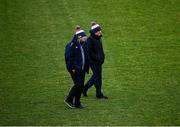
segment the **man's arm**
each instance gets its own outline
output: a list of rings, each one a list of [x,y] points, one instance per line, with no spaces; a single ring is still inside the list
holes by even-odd
[[[97,60],[99,60],[98,56],[96,54],[93,49],[94,48],[95,48],[93,43],[94,43],[91,38],[89,38],[87,44],[88,49],[87,47],[87,49],[90,59]]]
[[[74,44],[72,43],[71,47],[69,48],[71,48],[67,55],[68,61],[67,60],[68,70],[73,71],[75,69],[74,62]]]

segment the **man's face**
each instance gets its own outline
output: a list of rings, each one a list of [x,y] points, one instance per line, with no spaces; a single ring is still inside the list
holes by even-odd
[[[102,31],[99,31],[95,33],[95,35],[100,37],[101,35],[102,37]]]
[[[85,42],[87,41],[87,36],[82,37],[80,38],[80,42],[84,43]]]

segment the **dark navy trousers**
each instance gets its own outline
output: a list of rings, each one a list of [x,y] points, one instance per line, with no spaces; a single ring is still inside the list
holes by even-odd
[[[68,101],[73,102],[74,97],[75,99],[75,105],[79,105],[81,102],[80,103],[81,94],[83,90],[84,87],[85,73],[84,71],[76,71],[73,73],[74,72],[70,72],[71,77],[74,83],[73,87],[71,89],[67,98]]]
[[[103,94],[101,90],[102,84],[102,64],[94,64],[90,65],[90,66],[93,73],[92,77],[90,79],[86,84],[84,87],[85,90],[87,90],[94,85],[96,89],[96,97],[104,96],[103,95]]]

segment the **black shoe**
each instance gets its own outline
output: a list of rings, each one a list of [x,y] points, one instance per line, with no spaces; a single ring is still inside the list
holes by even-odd
[[[85,106],[81,104],[77,105],[75,105],[75,109],[76,108],[82,109],[86,107]]]
[[[72,102],[68,101],[69,100],[64,100],[65,104],[69,107],[71,108],[75,108]]]
[[[82,92],[84,97],[88,97],[87,92],[86,88],[85,90],[84,88],[83,92]]]
[[[103,95],[101,96],[97,96],[97,99],[108,99],[108,97]]]

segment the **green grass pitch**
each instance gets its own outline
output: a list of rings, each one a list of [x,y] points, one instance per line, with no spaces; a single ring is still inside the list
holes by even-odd
[[[180,125],[180,0],[0,0],[0,125]],[[90,21],[95,20],[103,27],[104,36],[103,41],[106,57],[105,63],[103,66],[103,91],[110,98],[107,100],[97,100],[95,97],[95,87],[90,88],[88,99],[82,97],[82,101],[87,107],[82,110],[72,110],[66,107],[63,101],[72,85],[72,81],[65,68],[64,55],[64,48],[66,44],[72,37],[74,33],[74,26],[79,23],[89,36]],[[86,80],[91,76],[88,74]]]

